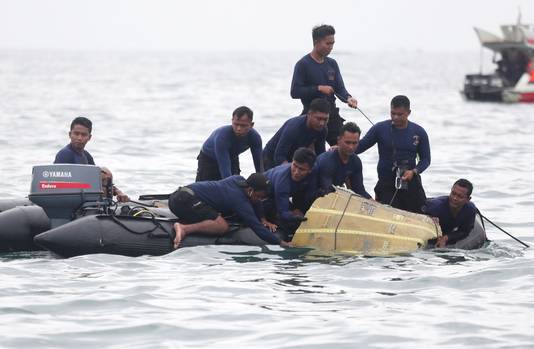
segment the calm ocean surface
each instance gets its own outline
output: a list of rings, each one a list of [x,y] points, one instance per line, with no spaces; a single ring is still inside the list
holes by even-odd
[[[45,252],[0,254],[0,348],[213,348],[534,348],[534,249],[526,249],[489,225],[490,246],[477,251],[421,251],[412,255],[383,258],[349,257],[313,258],[277,247],[212,246],[183,249],[162,257],[131,258],[111,255],[93,255],[61,260]],[[52,162],[56,152],[68,142],[67,129],[74,116],[87,115],[94,122],[93,137],[87,147],[98,163],[113,170],[116,183],[132,197],[145,193],[170,193],[179,185],[194,181],[198,149],[213,129],[229,123],[233,108],[244,104],[254,109],[256,126],[265,143],[287,118],[300,114],[300,102],[288,97],[293,65],[305,53],[195,52],[76,52],[0,51],[0,198],[21,198],[28,194],[32,165]],[[334,51],[349,91],[358,98],[362,110],[375,122],[388,117],[390,98],[397,94],[407,94],[413,103],[410,119],[426,128],[432,147],[432,164],[422,177],[428,196],[447,195],[453,181],[464,176],[475,184],[473,199],[484,215],[529,244],[534,244],[534,106],[465,102],[458,93],[465,73],[478,72],[478,53],[439,53],[409,52],[351,53]],[[362,155],[366,188],[371,192],[376,180],[377,151],[375,147]],[[342,116],[356,122],[366,131],[371,125],[358,112],[341,105]],[[248,175],[253,167],[249,154],[241,158],[243,174]]]

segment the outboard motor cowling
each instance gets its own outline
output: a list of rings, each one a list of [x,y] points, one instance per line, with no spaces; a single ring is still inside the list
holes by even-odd
[[[32,180],[29,198],[35,204],[42,207],[50,219],[52,229],[70,221],[74,218],[77,211],[87,206],[95,206],[95,203],[103,204],[103,197],[100,168],[96,166],[88,165],[66,164],[54,164],[50,165],[33,166]]]

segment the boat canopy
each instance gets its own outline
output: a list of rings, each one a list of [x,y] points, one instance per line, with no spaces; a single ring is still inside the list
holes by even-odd
[[[476,27],[474,29],[482,46],[499,53],[512,49],[516,49],[522,51],[530,56],[534,56],[534,25],[528,24],[521,24],[519,23],[515,25],[501,25],[502,37],[501,37],[490,32]]]

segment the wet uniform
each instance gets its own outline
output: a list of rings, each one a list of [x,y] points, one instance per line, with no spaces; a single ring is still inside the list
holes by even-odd
[[[467,202],[458,213],[456,217],[453,217],[449,205],[449,196],[442,196],[428,200],[423,208],[423,213],[433,217],[438,217],[440,226],[443,234],[448,236],[447,244],[453,244],[469,235],[474,226],[477,209],[473,203]]]
[[[306,114],[288,119],[283,125],[269,141],[266,145],[263,151],[263,156],[264,166],[266,170],[281,164],[285,161],[291,162],[294,152],[301,147],[313,147],[316,156],[326,151],[325,142],[327,134],[326,128],[320,131],[317,131],[307,127],[306,123],[307,119]]]
[[[57,153],[54,162],[56,164],[74,164],[91,165],[95,165],[94,159],[89,152],[85,150],[81,153],[77,152],[70,143]]]
[[[330,103],[330,107],[331,111],[328,123],[328,133],[327,142],[332,146],[336,144],[339,131],[345,120],[339,114],[339,108],[336,108],[335,99],[335,95],[326,95],[317,90],[318,85],[327,85],[332,87],[340,100],[346,103],[350,96],[345,87],[337,62],[333,58],[326,57],[323,63],[317,63],[309,53],[296,63],[294,70],[291,86],[291,98],[300,99],[303,105],[303,109],[302,114],[307,114],[311,101],[316,98],[326,98]]]
[[[262,139],[258,132],[253,129],[250,130],[246,136],[240,137],[236,136],[230,124],[216,129],[203,144],[201,151],[197,158],[198,162],[196,181],[219,180],[234,175],[240,174],[239,155],[250,148],[252,155],[256,172],[262,172],[262,161],[261,157],[262,151]]]
[[[178,218],[181,223],[186,224],[192,224],[207,220],[213,220],[220,216],[237,215],[243,223],[252,229],[258,237],[267,242],[274,244],[280,244],[280,239],[272,233],[262,224],[258,218],[255,210],[244,190],[246,183],[245,179],[240,176],[234,175],[218,181],[211,181],[197,182],[180,188],[170,195],[169,202],[169,208]]]
[[[292,214],[291,210],[298,209],[305,213],[313,201],[313,195],[316,191],[315,186],[316,181],[314,176],[311,174],[299,182],[295,182],[291,177],[291,163],[287,163],[273,168],[264,173],[271,183],[272,187],[272,191],[269,199],[265,201],[263,206],[267,217],[270,221],[275,221],[283,229],[290,233],[296,229],[301,221],[301,218]]]
[[[377,166],[378,182],[375,188],[376,199],[381,203],[390,204],[394,207],[414,212],[421,213],[421,207],[425,204],[426,196],[422,184],[420,174],[430,165],[431,159],[430,147],[427,133],[421,126],[409,121],[407,127],[403,129],[398,129],[393,126],[390,120],[385,120],[374,125],[360,141],[356,153],[361,153],[378,143],[379,160]],[[408,171],[416,167],[417,173],[408,184],[408,188],[396,190],[395,183],[396,171],[397,167]],[[417,156],[419,160],[416,165]]]
[[[366,191],[363,182],[362,167],[362,163],[358,156],[353,153],[346,164],[341,161],[338,150],[334,150],[323,153],[317,157],[315,168],[318,185],[319,190],[318,195],[324,195],[334,191],[332,185],[341,186],[348,181],[350,189],[356,193],[366,198],[372,198]]]

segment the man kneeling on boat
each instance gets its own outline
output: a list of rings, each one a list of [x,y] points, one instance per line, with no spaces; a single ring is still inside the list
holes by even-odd
[[[296,230],[302,221],[307,219],[303,216],[313,202],[314,196],[317,190],[315,176],[312,172],[315,163],[316,157],[315,153],[308,148],[301,147],[295,151],[292,162],[277,166],[265,172],[265,175],[272,184],[272,190],[269,198],[262,203],[263,210],[260,214],[268,218],[262,218],[262,222],[272,231],[280,227],[280,232],[290,238]],[[267,219],[271,222],[276,222],[276,225],[268,224]]]
[[[250,148],[256,172],[263,172],[262,157],[262,139],[258,132],[253,129],[254,124],[253,119],[253,111],[244,105],[235,109],[232,115],[232,125],[223,126],[215,130],[204,143],[198,157],[198,167],[197,171],[196,182],[214,180],[219,180],[240,173],[239,155]]]
[[[288,119],[283,125],[267,143],[263,151],[263,164],[266,171],[278,165],[290,163],[297,149],[303,147],[313,150],[316,155],[326,152],[325,143],[328,132],[327,125],[329,118],[330,107],[329,102],[321,98],[316,98],[310,103],[308,113]]]
[[[176,236],[173,247],[178,248],[181,242],[188,234],[200,232],[213,235],[223,235],[229,230],[228,221],[222,216],[237,215],[244,224],[252,229],[258,237],[271,244],[278,244],[284,247],[288,247],[292,244],[282,240],[262,224],[256,214],[257,208],[270,191],[270,182],[262,173],[254,173],[246,179],[237,175],[231,176],[219,181],[211,181],[197,182],[180,188],[169,197],[169,208],[178,218],[179,222],[174,225]]]
[[[477,209],[475,205],[470,201],[473,188],[472,183],[465,179],[459,179],[454,183],[449,196],[443,196],[427,200],[426,204],[422,209],[423,213],[438,219],[443,235],[437,239],[435,246],[438,248],[453,244],[469,235],[474,226]]]
[[[344,184],[353,191],[363,197],[370,199],[371,197],[367,192],[363,183],[362,162],[355,153],[359,142],[361,131],[359,127],[353,122],[348,122],[343,125],[340,130],[337,139],[337,147],[330,151],[320,154],[317,158],[315,167],[318,191],[317,196],[322,196],[334,191],[334,186],[341,186]]]

